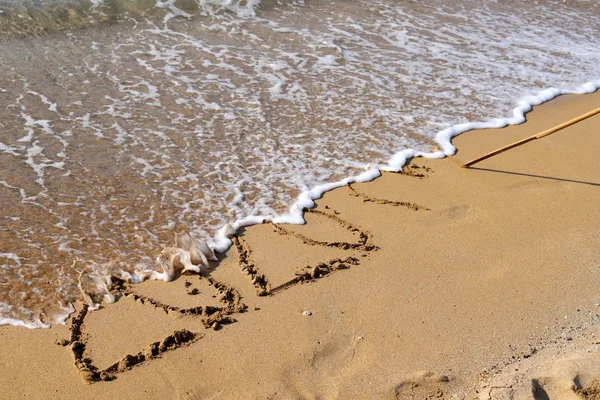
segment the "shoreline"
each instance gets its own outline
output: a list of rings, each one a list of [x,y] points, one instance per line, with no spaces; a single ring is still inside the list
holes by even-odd
[[[513,108],[511,117],[497,117],[484,122],[478,121],[458,124],[442,130],[436,134],[434,140],[436,146],[430,153],[409,148],[398,151],[390,157],[387,164],[379,164],[358,175],[350,176],[341,180],[318,185],[300,194],[297,199],[289,208],[289,212],[278,216],[265,215],[249,216],[225,225],[219,229],[211,241],[206,243],[193,239],[198,242],[197,248],[206,249],[202,252],[212,261],[216,261],[215,252],[225,256],[233,244],[231,238],[240,230],[267,222],[279,224],[301,225],[305,223],[304,214],[306,209],[311,209],[316,206],[315,202],[329,192],[349,184],[371,182],[382,176],[382,172],[399,172],[415,158],[438,159],[456,155],[457,149],[453,143],[454,139],[465,133],[476,130],[499,129],[509,126],[520,125],[527,121],[526,116],[535,107],[564,96],[589,94],[600,90],[600,80],[594,80],[572,88],[549,88],[517,100],[517,107]],[[121,269],[111,270],[113,275],[100,277],[105,281],[110,283],[113,278],[138,284],[147,280],[170,281],[177,275],[188,270],[199,273],[202,268],[211,267],[206,260],[192,263],[184,253],[181,257],[182,262],[178,262],[173,255],[167,252],[173,248],[167,245],[155,260],[157,260],[167,250],[166,258],[170,258],[167,268],[163,265],[163,271],[143,269],[134,269],[132,273]],[[48,328],[56,324],[63,324],[74,312],[73,305],[69,303],[65,310],[66,314],[56,315],[53,322],[32,321],[28,322],[9,318],[0,318],[0,326],[17,326],[33,329]],[[110,293],[103,292],[94,296],[101,298],[100,302],[88,301],[88,305],[93,309],[106,305],[106,295],[110,300]],[[181,250],[193,257],[190,252],[199,251],[185,247]],[[181,247],[175,247],[178,251]]]
[[[375,167],[389,169],[388,160],[398,149],[411,148],[430,153],[436,132],[456,124],[512,115],[517,99],[549,87],[572,88],[600,77],[594,43],[600,24],[588,18],[590,5],[554,3],[544,8],[517,9],[497,2],[472,8],[459,1],[437,9],[410,2],[401,7],[392,2],[298,2],[215,0],[209,2],[116,4],[101,0],[76,6],[46,3],[24,8],[11,0],[1,7],[14,29],[31,28],[27,38],[0,42],[2,76],[0,94],[6,106],[1,118],[4,132],[0,152],[0,196],[5,204],[2,241],[5,289],[0,297],[0,317],[41,325],[67,317],[72,304],[88,294],[93,307],[102,302],[111,275],[137,282],[150,277],[168,281],[177,268],[199,269],[196,260],[187,262],[188,250],[180,235],[187,231],[200,243],[212,242],[217,229],[238,220],[244,225],[287,214],[300,193],[322,183],[331,183]],[[78,24],[97,13],[109,13],[114,23],[90,25],[89,29],[53,30]],[[51,30],[38,37],[35,33],[42,22]],[[123,24],[113,19],[127,9]],[[301,201],[314,203],[309,192]],[[258,216],[255,221],[242,221],[248,215]],[[47,71],[35,66],[54,66]]]
[[[598,160],[592,150],[598,146],[599,115],[551,136],[503,153],[466,170],[445,159],[414,158],[402,174],[387,172],[371,183],[356,183],[325,193],[305,215],[307,225],[261,224],[239,230],[235,244],[208,277],[186,274],[167,284],[151,280],[132,287],[120,286],[117,303],[82,316],[80,304],[67,325],[39,331],[7,326],[0,328],[2,363],[0,367],[1,398],[80,398],[240,398],[423,398],[438,394],[443,398],[521,398],[534,392],[567,398],[590,388],[600,372],[598,312],[600,279],[598,255]],[[500,129],[467,132],[454,139],[458,150],[456,157],[464,161],[598,107],[600,91],[588,95],[559,97],[527,113],[527,123]],[[95,383],[86,383],[92,366],[99,372]],[[80,315],[81,321],[76,335],[69,329]],[[193,337],[175,332],[193,332]]]
[[[290,213],[276,217],[270,216],[252,216],[227,224],[219,230],[210,246],[215,252],[224,253],[230,248],[231,242],[227,240],[229,235],[238,229],[260,224],[267,221],[279,224],[304,224],[303,210],[313,208],[316,201],[326,193],[351,183],[363,183],[370,182],[381,176],[381,172],[399,172],[409,163],[411,159],[421,157],[431,159],[437,159],[456,154],[457,149],[452,142],[456,138],[465,133],[475,130],[497,129],[526,123],[526,115],[532,111],[534,106],[538,106],[565,95],[580,95],[594,93],[600,89],[600,80],[587,82],[577,87],[568,89],[550,88],[541,91],[536,94],[519,99],[511,117],[497,117],[484,122],[471,122],[458,124],[442,130],[435,135],[434,142],[442,149],[426,152],[413,149],[403,149],[393,154],[386,165],[378,165],[359,175],[348,177],[339,181],[318,185],[300,194],[297,201],[290,206]]]

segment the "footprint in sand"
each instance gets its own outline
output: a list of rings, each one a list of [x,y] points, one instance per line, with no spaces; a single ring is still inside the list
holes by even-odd
[[[450,379],[445,375],[441,375],[430,372],[426,372],[401,382],[401,383],[396,386],[395,391],[396,400],[422,400],[445,399],[449,398],[446,393],[447,391],[446,387]]]
[[[567,379],[563,376],[548,377],[531,379],[531,391],[533,399],[538,400],[563,399],[566,400],[600,400],[600,383],[597,377],[582,375],[577,375],[571,379]]]
[[[572,390],[576,394],[583,399],[588,400],[600,400],[600,382],[597,377],[584,379],[580,376],[576,376],[573,382]]]

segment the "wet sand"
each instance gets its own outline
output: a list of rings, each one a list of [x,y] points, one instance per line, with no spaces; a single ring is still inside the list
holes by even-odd
[[[599,115],[464,170],[451,160],[414,159],[402,174],[387,173],[374,182],[349,186],[328,193],[306,215],[307,225],[299,226],[263,224],[238,233],[233,247],[206,276],[185,275],[170,283],[153,282],[115,287],[118,303],[90,313],[81,305],[66,325],[44,330],[0,327],[0,398],[121,398],[138,399],[341,398],[413,399],[599,398],[600,356],[600,207]],[[562,96],[529,112],[527,123],[518,126],[466,133],[455,139],[458,160],[466,161],[508,143],[542,131],[600,106],[600,92],[583,96]]]

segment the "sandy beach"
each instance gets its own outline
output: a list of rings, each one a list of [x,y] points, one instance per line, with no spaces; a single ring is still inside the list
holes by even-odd
[[[261,224],[236,233],[233,246],[205,275],[184,275],[169,283],[149,281],[139,285],[116,284],[117,302],[92,312],[80,304],[64,326],[35,330],[6,326],[0,328],[0,399],[116,399],[548,399],[600,399],[600,160],[600,118],[599,114],[545,138],[515,148],[465,170],[448,158],[440,160],[413,159],[401,174],[387,173],[370,183],[356,184],[329,192],[306,215],[306,226]],[[600,106],[600,92],[581,96],[561,96],[534,109],[523,125],[465,133],[452,141],[458,149],[455,158],[463,162],[504,145],[540,132]]]

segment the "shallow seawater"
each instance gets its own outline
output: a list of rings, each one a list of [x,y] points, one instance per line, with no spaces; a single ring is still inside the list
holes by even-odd
[[[110,268],[160,270],[154,259],[163,248],[172,245],[176,233],[186,230],[197,238],[209,241],[219,227],[247,216],[284,214],[299,194],[313,186],[360,173],[368,166],[384,164],[397,151],[407,147],[430,150],[435,133],[454,124],[509,115],[517,99],[550,87],[569,88],[600,77],[600,4],[595,1],[468,1],[355,0],[237,1],[233,0],[43,1],[0,0],[0,323],[40,325],[65,314],[71,302],[80,297],[79,277],[110,274]]]

